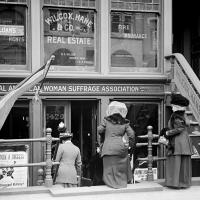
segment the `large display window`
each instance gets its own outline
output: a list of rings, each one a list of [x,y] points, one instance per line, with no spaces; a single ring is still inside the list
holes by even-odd
[[[158,71],[159,47],[160,43],[159,36],[159,11],[160,7],[159,0],[134,0],[129,1],[125,0],[111,0],[111,15],[110,13],[111,21],[111,30],[110,34],[111,40],[111,51],[110,55],[111,65],[111,71],[138,71],[140,72],[151,68],[151,71]]]
[[[27,68],[26,63],[27,65],[27,7],[25,2],[23,6],[23,4],[0,4],[0,65],[1,65],[0,69],[3,70],[7,70],[11,69],[20,70],[25,69]],[[18,66],[13,66],[16,65]]]
[[[63,2],[62,7],[57,0],[57,7],[51,2],[45,4],[44,11],[44,48],[45,60],[47,60],[52,54],[55,55],[55,59],[52,64],[54,65],[53,70],[64,71],[97,71],[96,66],[96,8],[95,1],[91,1],[67,1]]]

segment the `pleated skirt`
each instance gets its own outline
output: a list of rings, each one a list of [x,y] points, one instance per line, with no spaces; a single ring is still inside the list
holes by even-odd
[[[123,188],[127,187],[127,183],[131,181],[132,179],[132,174],[131,170],[130,161],[128,155],[126,157],[114,156],[104,156],[103,159],[103,180],[106,185],[113,188]]]
[[[176,188],[187,188],[191,186],[192,169],[191,156],[189,155],[176,155],[172,156],[168,156],[166,160],[166,167],[165,182],[166,186]]]

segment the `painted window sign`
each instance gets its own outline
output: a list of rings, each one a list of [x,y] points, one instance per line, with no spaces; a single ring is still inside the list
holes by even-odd
[[[26,23],[26,17],[27,7],[22,5],[13,5],[8,4],[4,5],[1,5],[0,8],[0,64],[7,65],[25,65],[26,63]]]
[[[56,14],[51,15],[51,16],[46,19],[45,20],[46,23],[50,25],[50,30],[61,31],[71,32],[76,30],[79,31],[84,32],[86,33],[88,29],[92,28],[93,22],[88,18],[87,13],[82,13],[82,15],[65,11],[63,12],[59,12]],[[82,25],[73,23],[73,21],[78,21],[76,22],[81,23],[81,24]],[[55,25],[56,22],[57,28]]]
[[[157,34],[159,33],[158,29],[159,19],[157,13],[148,13],[111,11],[111,32],[110,36],[111,38],[111,70],[116,70],[112,67],[123,68],[127,66],[129,71],[134,71],[134,68],[157,68],[158,49],[159,43]]]
[[[54,67],[53,70],[82,71],[95,71],[95,40],[95,31],[94,24],[95,15],[93,10],[74,9],[70,9],[62,8],[64,9],[48,8],[44,8],[44,41],[45,59],[47,59],[50,55],[55,54],[55,59],[53,63]]]
[[[0,36],[24,36],[24,26],[16,25],[0,25]]]

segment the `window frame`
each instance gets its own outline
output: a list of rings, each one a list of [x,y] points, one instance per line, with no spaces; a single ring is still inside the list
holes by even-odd
[[[60,73],[60,72],[73,73],[77,73],[77,72],[81,74],[82,73],[97,73],[100,71],[99,66],[99,59],[100,61],[99,54],[99,45],[100,35],[96,33],[98,33],[100,20],[99,19],[99,4],[98,0],[96,0],[95,5],[95,7],[91,7],[73,6],[59,5],[45,4],[43,0],[43,4],[42,9],[43,14],[42,29],[43,40],[42,41],[43,53],[45,56],[45,35],[44,28],[44,9],[50,9],[52,6],[52,9],[73,10],[79,10],[79,12],[88,12],[94,13],[94,17],[93,15],[94,21],[94,26],[93,24],[94,30],[94,34],[92,31],[93,36],[91,37],[91,35],[89,32],[88,38],[93,38],[94,42],[94,65],[84,65],[80,66],[78,65],[72,66],[74,65],[70,66],[64,65],[66,66],[58,65],[54,65],[52,62],[51,70]],[[71,36],[70,33],[66,34],[65,32],[65,37]],[[63,33],[57,33],[56,36],[63,35],[64,31]],[[81,37],[87,36],[86,35],[87,33],[83,33]],[[88,48],[90,52],[91,47],[88,47]],[[87,54],[87,53],[85,49],[85,54]],[[82,47],[85,48],[87,47]]]
[[[30,4],[31,4],[30,0],[26,0],[23,2],[17,2],[19,1],[13,2],[0,2],[0,5],[7,5],[20,6],[24,6],[25,8],[26,21],[25,23],[26,29],[25,27],[26,32],[26,36],[25,34],[26,40],[26,53],[25,58],[26,56],[26,62],[23,66],[23,64],[0,64],[0,72],[5,72],[3,71],[10,72],[20,71],[29,72],[31,69],[31,61],[30,57],[31,53],[31,40],[27,38],[31,38],[31,28],[30,17],[31,13]]]
[[[109,69],[110,73],[130,73],[134,72],[139,73],[159,73],[162,71],[161,66],[161,45],[162,41],[161,40],[162,28],[161,24],[162,20],[161,16],[162,0],[159,0],[159,3],[158,10],[151,10],[147,11],[139,9],[138,10],[130,9],[127,10],[121,7],[116,8],[112,8],[112,0],[109,0],[110,5],[109,25],[110,29],[109,30],[109,43],[110,48],[109,52]],[[122,67],[116,66],[112,66],[111,60],[112,54],[111,50],[112,48],[112,39],[113,37],[122,39],[122,37],[120,37],[118,33],[113,33],[112,30],[112,12],[125,14],[129,13],[131,17],[132,15],[133,17],[134,13],[151,13],[156,15],[157,23],[157,32],[158,30],[157,37],[157,42],[156,49],[157,53],[156,56],[157,56],[156,60],[157,64],[155,68],[154,66],[148,67],[139,66],[133,67],[126,67],[120,66]],[[142,52],[142,56],[144,56],[144,52]]]

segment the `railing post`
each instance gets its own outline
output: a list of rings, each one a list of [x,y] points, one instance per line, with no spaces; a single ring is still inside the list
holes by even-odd
[[[52,135],[51,137],[52,130],[51,128],[47,128],[46,131],[46,142],[47,140],[46,149],[46,170],[45,183],[46,187],[51,187],[53,184],[53,180],[51,174],[52,165],[51,154],[51,149],[52,139]]]
[[[38,176],[37,185],[39,186],[43,185],[44,181],[44,170],[41,168],[39,168],[38,171]]]
[[[148,126],[147,128],[148,132],[148,166],[147,177],[147,181],[153,181],[153,172],[152,168],[153,162],[152,147],[152,143],[153,137],[152,131],[153,127],[152,126]]]

